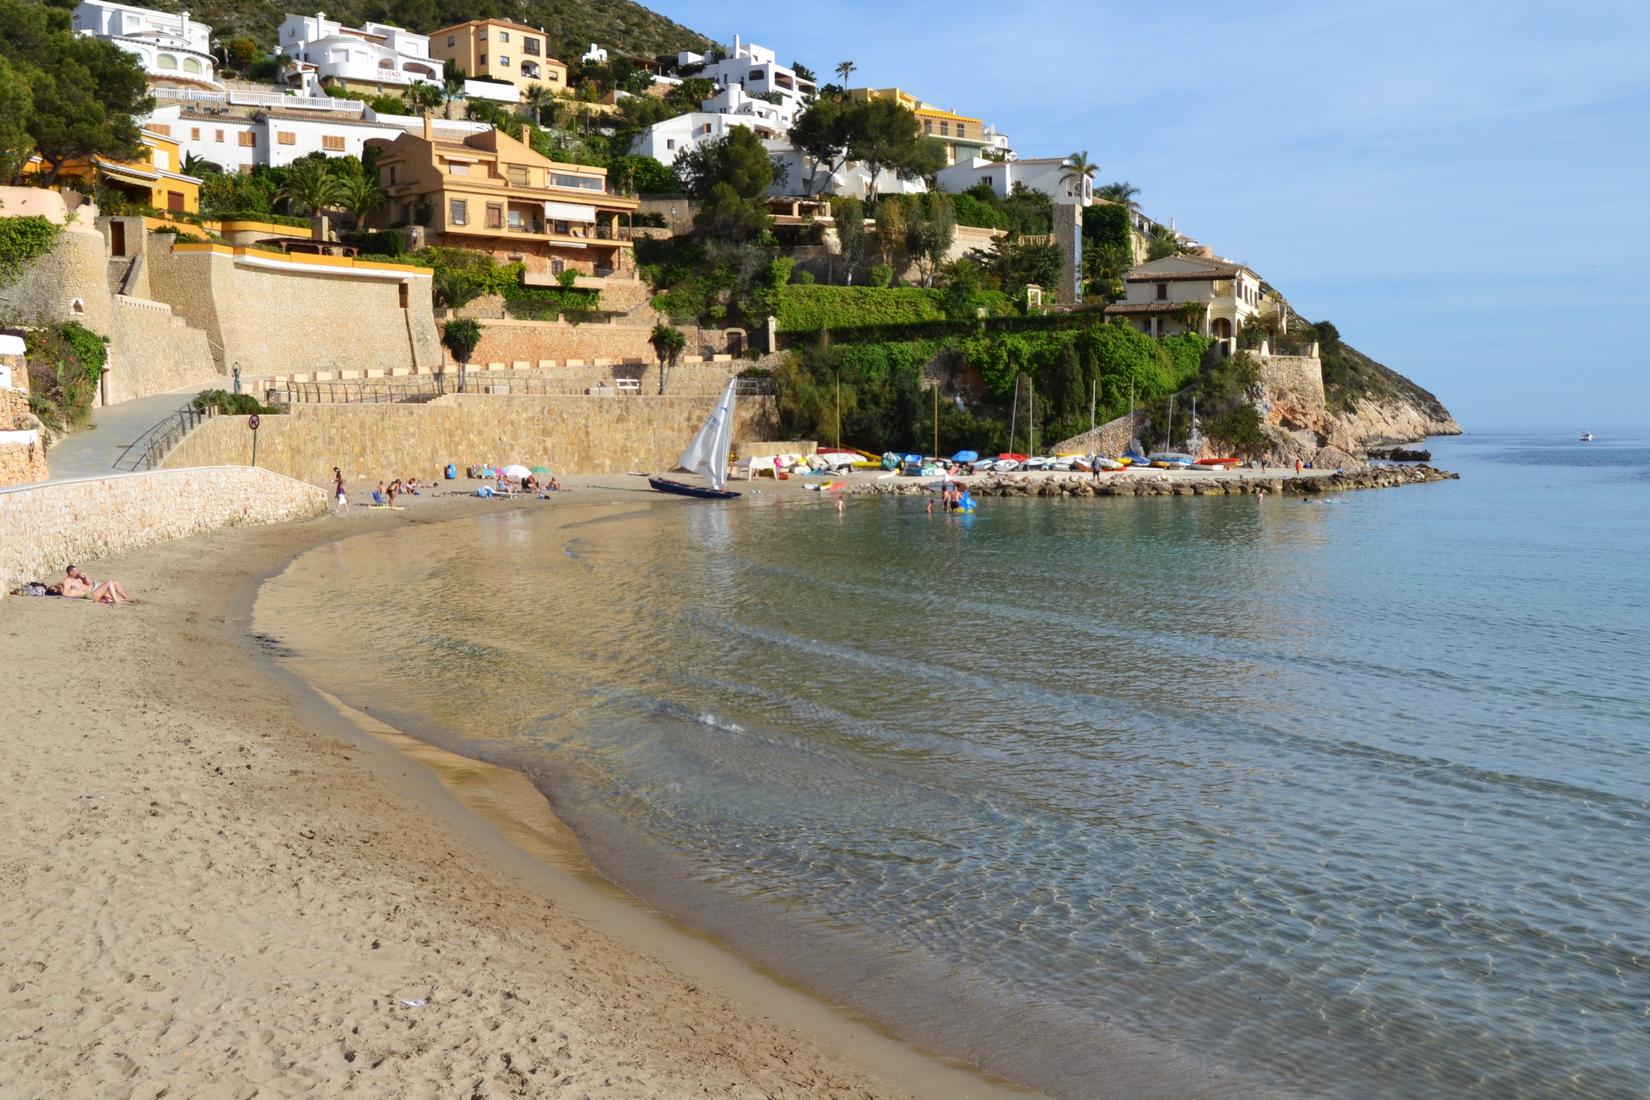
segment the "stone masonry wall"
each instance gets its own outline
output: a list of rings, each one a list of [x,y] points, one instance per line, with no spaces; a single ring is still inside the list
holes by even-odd
[[[246,376],[343,369],[434,369],[441,357],[431,301],[431,280],[427,277],[396,278],[326,273],[324,267],[298,272],[249,265],[224,252],[169,248],[151,242],[146,263],[151,292],[211,338],[219,369],[227,374],[237,362]],[[409,297],[406,309],[400,305],[403,284]]]
[[[651,327],[588,322],[579,324],[515,320],[482,320],[482,338],[471,358],[474,363],[499,363],[579,360],[587,363],[595,360],[652,362],[656,358],[649,340]],[[708,346],[716,355],[730,351],[731,330],[702,329],[691,326],[678,326],[687,340],[685,353],[698,354]]]
[[[197,385],[202,388],[222,384],[203,332],[187,327],[160,303],[110,293],[109,266],[103,234],[78,222],[66,228],[50,252],[36,261],[18,281],[0,290],[0,319],[39,327],[73,319],[109,339],[106,393],[111,403]]]
[[[114,295],[106,388],[110,404],[188,387],[203,389],[223,386],[224,381],[215,364],[205,332],[188,326],[163,304],[143,299]]]
[[[645,363],[486,370],[472,364],[467,374],[466,389],[473,392],[526,394],[549,392],[580,393],[599,385],[614,386],[616,379],[637,380],[640,394],[658,395],[658,365],[652,361]],[[682,363],[670,369],[667,385],[668,396],[707,396],[720,394],[728,380],[750,364],[742,360]]]
[[[327,483],[334,465],[353,483],[411,476],[432,478],[449,462],[461,468],[489,462],[546,465],[559,474],[668,470],[714,406],[714,397],[658,396],[446,396],[425,404],[298,405],[288,414],[263,417],[259,435],[258,465],[315,484]],[[164,459],[165,468],[249,462],[250,436],[244,417],[220,416],[203,423]],[[736,404],[734,440],[770,437],[775,409],[771,398],[746,398]]]
[[[29,579],[57,580],[66,564],[90,562],[104,556],[223,527],[280,522],[318,514],[327,508],[327,492],[262,469],[238,467],[159,471],[59,482],[0,491],[0,595]]]
[[[0,389],[0,486],[23,484],[44,480],[48,475],[46,452],[40,437],[40,423],[29,410],[27,396],[20,390]]]
[[[1260,383],[1264,390],[1274,396],[1286,395],[1311,405],[1324,407],[1326,403],[1320,359],[1316,357],[1269,355],[1256,357],[1260,365]]]

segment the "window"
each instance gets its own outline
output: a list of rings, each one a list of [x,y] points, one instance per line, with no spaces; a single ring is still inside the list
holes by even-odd
[[[222,143],[225,139],[224,132],[221,128],[215,131],[215,136],[214,140],[219,143]]]
[[[512,186],[523,187],[529,186],[529,175],[527,167],[515,166],[508,166],[506,172],[508,181]]]
[[[540,40],[533,38],[524,38],[522,42],[522,51],[524,55],[537,57],[542,55],[542,49]]]
[[[175,191],[167,191],[167,209],[171,211],[183,211],[185,207],[183,194]]]
[[[397,181],[397,166],[391,164],[387,169],[387,178],[386,183],[393,186]]]
[[[465,176],[469,175],[469,166],[467,163],[455,162],[449,162],[448,169],[449,174],[455,176]]]
[[[933,121],[930,119],[925,119],[923,123],[924,133],[927,134],[932,134],[933,130]]]
[[[454,225],[462,226],[468,224],[467,205],[466,200],[455,199],[450,201],[449,222]]]
[[[345,148],[345,141],[343,137],[338,135],[323,135],[322,140],[322,147],[324,151],[342,152]]]
[[[161,124],[152,124],[146,128],[153,132],[170,136],[170,126]]]
[[[191,127],[191,140],[199,141],[201,137],[201,130],[197,127]]]
[[[667,150],[674,150],[676,147],[675,139],[671,138],[666,140],[666,144]]]
[[[570,235],[570,226],[568,221],[564,220],[554,220],[552,224],[552,231],[556,234],[565,236]]]
[[[502,43],[507,43],[511,40],[509,31],[498,31],[498,40]]]
[[[1168,283],[1161,282],[1156,284],[1156,300],[1161,301],[1168,301]]]
[[[447,39],[446,45],[450,48],[454,47],[456,44],[455,36],[450,35]]]
[[[514,231],[520,231],[524,230],[523,212],[517,208],[512,208],[507,211],[508,228]]]
[[[296,137],[295,132],[283,131],[277,131],[277,140],[280,145],[288,146],[296,144]]]
[[[495,203],[489,203],[486,207],[486,227],[490,229],[498,229],[503,227],[503,206]]]
[[[487,66],[488,58],[487,54],[484,53],[479,56],[479,65],[483,67]]]
[[[994,176],[989,174],[981,176],[981,182],[988,187],[992,187],[994,190]]]
[[[242,131],[237,134],[238,144],[241,147],[252,148],[255,144],[255,135],[250,131]]]
[[[410,302],[409,284],[405,282],[398,284],[399,288],[399,305],[401,309],[405,310],[409,308]]]
[[[509,55],[499,55],[497,62],[498,66],[502,68],[509,68],[511,63]]]
[[[962,138],[966,137],[966,125],[959,121],[956,125],[956,135],[958,138]]]
[[[941,121],[940,126],[940,132],[942,136],[949,136],[949,121]]]
[[[752,69],[749,74],[748,79],[755,82],[760,82],[764,80],[764,72],[760,69]]]
[[[547,81],[555,82],[560,80],[560,73],[556,70],[553,69],[548,72],[547,77]]]

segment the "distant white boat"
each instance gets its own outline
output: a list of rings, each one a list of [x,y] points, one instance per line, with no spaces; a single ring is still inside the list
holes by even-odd
[[[1594,440],[1594,436],[1593,433],[1587,432],[1583,432],[1580,437],[1580,442],[1590,442]]]

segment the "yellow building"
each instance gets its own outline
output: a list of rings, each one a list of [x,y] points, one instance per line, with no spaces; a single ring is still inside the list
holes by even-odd
[[[987,135],[985,125],[980,119],[962,115],[933,106],[896,87],[880,89],[858,88],[848,90],[849,99],[863,102],[872,100],[891,99],[915,114],[924,135],[941,141],[947,149],[947,164],[952,165],[978,155],[982,149],[993,144],[992,138]]]
[[[541,31],[521,24],[499,19],[481,19],[443,28],[429,34],[429,51],[432,58],[451,61],[468,76],[511,83],[522,93],[534,85],[541,85],[554,92],[561,92],[567,89],[567,66],[549,54],[547,36]]]
[[[458,140],[435,137],[432,122],[426,118],[423,137],[410,134],[367,142],[369,149],[377,148],[380,179],[390,201],[373,219],[379,227],[425,226],[435,244],[487,252],[500,262],[522,262],[528,274],[555,276],[567,271],[590,276],[627,276],[633,272],[631,216],[639,204],[635,198],[609,193],[604,168],[554,162],[496,128]]]
[[[79,180],[89,188],[99,185],[127,196],[134,203],[161,211],[198,214],[201,179],[182,173],[182,158],[179,143],[163,133],[145,129],[139,132],[143,152],[133,161],[119,161],[102,157],[76,158],[65,163],[59,175],[61,180]],[[37,155],[30,161],[30,174],[45,174],[44,161]]]

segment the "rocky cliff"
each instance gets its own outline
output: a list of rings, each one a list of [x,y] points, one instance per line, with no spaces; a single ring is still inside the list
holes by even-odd
[[[1328,443],[1356,452],[1379,446],[1408,442],[1435,435],[1460,435],[1462,429],[1439,398],[1416,383],[1340,342],[1322,352],[1325,394],[1329,415]]]

